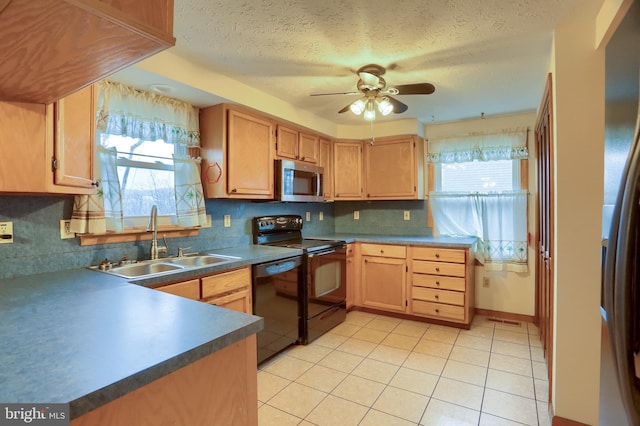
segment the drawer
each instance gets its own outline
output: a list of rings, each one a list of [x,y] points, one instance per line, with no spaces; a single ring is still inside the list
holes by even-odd
[[[446,304],[464,306],[465,294],[459,292],[433,289],[421,287],[412,287],[412,298],[415,299]]]
[[[346,253],[347,257],[351,257],[355,255],[354,243],[349,243],[348,245],[347,243]]]
[[[413,313],[446,320],[465,321],[465,307],[449,305],[417,300],[412,300]]]
[[[362,243],[361,246],[361,256],[377,256],[395,258],[406,258],[406,246],[401,246],[378,244],[366,244]]]
[[[423,273],[427,274],[460,277],[465,277],[466,264],[462,264],[439,262],[413,260],[413,273]]]
[[[243,268],[202,278],[202,299],[217,295],[246,288],[250,288],[251,282],[251,276],[249,268]]]
[[[195,279],[179,283],[167,285],[155,288],[156,290],[176,295],[195,300],[200,300],[200,279]]]
[[[444,276],[414,273],[412,277],[412,286],[435,288],[438,289],[460,291],[464,292],[466,289],[466,283],[465,278],[448,277]]]
[[[419,247],[413,246],[413,259],[437,261],[455,263],[466,263],[466,251],[459,249],[448,249],[432,247]]]

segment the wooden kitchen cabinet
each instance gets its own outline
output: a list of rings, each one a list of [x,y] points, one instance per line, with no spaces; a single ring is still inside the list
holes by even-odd
[[[362,163],[363,154],[361,141],[355,141],[341,140],[335,142],[333,146],[333,160],[334,194],[334,200],[351,200],[362,199],[364,192]]]
[[[2,57],[0,68],[0,100],[48,104],[67,96],[109,75],[175,44],[173,33],[173,0],[13,0],[0,2],[0,50]]]
[[[348,243],[346,250],[346,306],[348,310],[353,308],[355,305],[355,294],[356,280],[355,249],[356,243]]]
[[[274,149],[275,125],[273,121],[258,114],[226,104],[220,104],[200,110],[201,151],[202,163],[202,181],[205,197],[214,198],[274,199]]]
[[[473,256],[468,249],[453,249],[433,247],[410,247],[410,253],[412,268],[410,305],[409,310],[411,314],[449,322],[457,323],[469,328],[474,315],[475,287],[473,268]]]
[[[367,199],[420,199],[424,197],[423,146],[422,140],[416,136],[409,135],[376,139],[374,144],[364,143],[364,177]]]
[[[96,182],[94,176],[95,118],[95,87],[90,86],[49,105],[14,102],[0,102],[0,151],[5,161],[0,162],[0,192],[47,194],[92,194],[96,192]]]
[[[285,158],[310,163],[317,163],[319,158],[319,136],[313,134],[300,131],[278,124],[277,131],[276,155],[281,158]]]
[[[406,248],[402,246],[363,243],[360,247],[361,259],[361,269],[360,273],[361,283],[361,302],[363,306],[394,312],[405,312],[407,304],[406,289],[407,266],[406,261]]]
[[[243,268],[226,271],[181,282],[155,287],[155,289],[161,291],[226,308],[249,314],[253,314],[252,295],[251,272],[250,267],[243,267]]]
[[[326,201],[333,200],[333,159],[332,155],[333,151],[333,144],[331,140],[326,138],[321,137],[319,140],[319,152],[318,165],[323,167],[324,172],[323,176],[324,180],[323,184],[324,190],[324,198]]]

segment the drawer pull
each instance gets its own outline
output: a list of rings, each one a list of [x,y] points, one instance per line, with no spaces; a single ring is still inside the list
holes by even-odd
[[[439,309],[437,307],[435,310],[436,313],[439,313]]]
[[[440,268],[438,267],[435,268],[436,272],[440,272]]]
[[[436,294],[434,297],[436,298],[434,299],[439,299],[439,295]]]
[[[440,257],[439,253],[435,253],[435,257],[438,258]]]
[[[440,283],[441,282],[437,281],[434,283],[438,286],[440,286]]]
[[[384,250],[381,249],[380,252],[382,255],[384,252]]]

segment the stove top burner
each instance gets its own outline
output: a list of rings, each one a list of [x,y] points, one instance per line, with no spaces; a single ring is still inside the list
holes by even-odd
[[[344,241],[336,240],[308,239],[302,237],[302,233],[303,221],[301,216],[297,215],[283,215],[279,216],[270,216],[254,217],[253,222],[253,243],[300,249],[306,252],[314,252],[341,246],[345,244]]]

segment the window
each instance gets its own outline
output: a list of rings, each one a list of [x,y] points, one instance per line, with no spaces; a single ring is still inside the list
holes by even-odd
[[[477,160],[468,162],[444,164],[436,164],[436,175],[435,190],[441,192],[478,192],[480,193],[502,191],[510,191],[520,189],[520,160],[510,160],[478,161]]]
[[[109,148],[115,146],[117,153],[117,168],[122,200],[122,209],[126,227],[146,225],[152,206],[157,205],[160,224],[165,224],[175,223],[176,207],[174,196],[175,191],[173,154],[175,145],[166,143],[162,140],[149,141],[123,136],[103,134],[99,137],[102,145]]]

